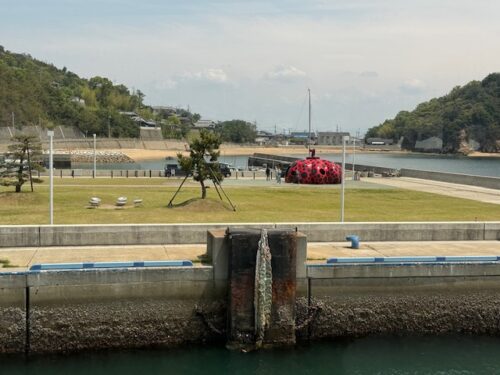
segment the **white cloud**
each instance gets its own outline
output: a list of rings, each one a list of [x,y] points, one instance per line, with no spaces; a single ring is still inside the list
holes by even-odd
[[[415,78],[404,81],[399,87],[400,91],[404,93],[413,94],[418,94],[423,92],[426,88],[426,84],[420,80]]]
[[[306,73],[303,71],[293,66],[287,66],[282,65],[275,67],[275,69],[267,73],[266,73],[265,77],[270,80],[283,81],[287,82],[294,81],[306,77]]]
[[[363,78],[377,78],[379,76],[377,72],[375,71],[364,71],[360,73],[359,76]]]
[[[191,80],[206,81],[216,83],[225,83],[228,81],[228,77],[223,69],[215,68],[210,68],[202,71],[194,72],[186,72],[181,75],[182,80]]]

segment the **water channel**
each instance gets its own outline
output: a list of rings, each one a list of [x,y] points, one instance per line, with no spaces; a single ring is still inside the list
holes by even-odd
[[[500,374],[500,338],[483,336],[446,336],[442,337],[372,337],[319,343],[287,349],[244,353],[229,351],[222,346],[194,347],[179,349],[160,349],[82,353],[63,356],[40,356],[27,359],[20,357],[1,358],[0,373],[12,375],[22,374],[31,375],[70,375],[90,374],[94,375],[115,374],[125,375],[148,374],[236,374],[240,375],[291,374],[371,375],[376,374],[446,375],[485,374]]]
[[[484,176],[500,177],[500,158],[486,157],[477,157],[471,158],[467,157],[439,155],[419,154],[368,153],[356,153],[355,158],[355,163],[358,164],[391,168],[399,169],[404,168],[466,174]],[[162,170],[167,162],[165,159],[159,160],[149,160],[138,163],[130,164],[102,164],[98,165],[98,169],[127,169]],[[248,156],[238,156],[222,155],[219,160],[239,168],[247,168]],[[342,157],[340,154],[320,154],[320,156],[326,159],[340,162]],[[79,169],[92,169],[92,163],[74,163],[72,168]],[[346,162],[352,163],[353,159],[353,155],[351,151],[346,158]],[[307,155],[294,155],[297,157],[306,157]]]

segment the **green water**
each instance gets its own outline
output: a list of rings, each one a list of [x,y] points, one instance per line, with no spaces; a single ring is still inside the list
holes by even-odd
[[[317,343],[292,349],[266,351],[247,353],[231,352],[222,347],[195,347],[171,350],[143,350],[131,351],[87,353],[64,356],[40,356],[26,360],[20,357],[0,358],[0,374],[52,375],[65,374],[73,375],[86,374],[94,375],[109,374],[131,375],[162,374],[287,374],[350,374],[354,375],[375,374],[407,374],[411,375],[430,374],[500,374],[500,338],[470,336],[444,337],[366,338],[339,342]]]

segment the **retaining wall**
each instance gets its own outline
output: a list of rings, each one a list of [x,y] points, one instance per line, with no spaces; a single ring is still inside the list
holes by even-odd
[[[500,178],[494,177],[477,176],[471,175],[450,173],[427,171],[408,169],[401,169],[399,174],[403,177],[408,177],[431,180],[467,185],[477,186],[494,189],[500,189]]]
[[[345,241],[345,236],[353,234],[358,235],[362,241],[448,241],[471,240],[500,240],[500,222],[431,222],[343,223],[314,222],[310,223],[223,223],[201,224],[136,224],[82,225],[0,226],[0,247],[73,246],[151,244],[183,244],[206,243],[208,231],[230,227],[243,229],[248,228],[275,228],[279,229],[294,228],[305,234],[310,242],[338,242]]]
[[[228,281],[221,279],[216,282],[214,268],[206,266],[190,268],[123,269],[51,271],[35,273],[0,274],[0,353],[23,353],[62,352],[93,349],[184,345],[190,343],[225,342],[226,328]],[[464,264],[364,265],[307,266],[307,282],[301,284],[302,291],[296,299],[298,340],[349,337],[371,334],[422,334],[467,333],[500,335],[498,320],[500,301],[500,264],[493,262]]]
[[[225,286],[213,283],[212,267],[196,267],[191,268],[133,269],[120,269],[46,272],[19,274],[0,274],[0,353],[15,352],[62,352],[89,349],[155,346],[169,346],[190,343],[198,343],[220,339],[220,335],[211,329],[208,323],[223,329],[225,312]]]

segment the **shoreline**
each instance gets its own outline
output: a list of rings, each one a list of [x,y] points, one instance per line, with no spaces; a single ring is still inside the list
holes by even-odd
[[[220,152],[220,156],[237,156],[252,155],[255,153],[261,153],[277,155],[303,155],[307,154],[307,148],[299,146],[275,147],[243,146],[225,145],[221,145]],[[189,153],[185,150],[181,149],[156,150],[148,149],[111,149],[108,151],[116,152],[120,152],[126,155],[135,161],[142,161],[163,159],[167,157],[176,157],[179,152],[186,156]],[[459,156],[457,155],[448,155],[424,153],[418,153],[401,150],[386,150],[364,149],[356,149],[356,153],[361,154],[402,154],[406,155],[413,154],[417,155],[442,156]],[[338,146],[316,146],[316,155],[327,154],[342,154],[342,148]],[[500,159],[500,153],[488,153],[474,152],[468,155],[464,155],[465,158],[496,158]],[[349,154],[353,149],[348,149]]]
[[[255,153],[261,153],[277,155],[306,155],[308,152],[307,148],[303,147],[256,147],[252,146],[248,147],[242,146],[232,146],[222,145],[220,149],[220,156],[237,156],[252,155]],[[108,151],[116,151],[121,152],[136,161],[156,160],[168,157],[176,157],[179,152],[186,156],[189,153],[185,150],[178,149],[160,150],[136,149],[114,149]],[[316,151],[316,155],[327,154],[342,154],[342,147],[319,147],[315,147]],[[409,152],[396,150],[387,151],[381,150],[376,150],[356,149],[356,153],[363,154],[388,153],[395,154],[409,154]]]

